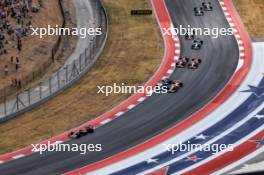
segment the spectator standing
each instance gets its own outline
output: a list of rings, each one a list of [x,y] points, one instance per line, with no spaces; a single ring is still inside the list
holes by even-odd
[[[22,42],[20,38],[21,37],[18,37],[17,44],[17,48],[19,52],[22,50]]]
[[[8,65],[5,65],[4,68],[4,75],[7,76],[8,76],[9,72],[9,70]]]
[[[12,77],[14,78],[11,79],[12,83],[11,85],[14,87],[17,87],[18,83],[17,78]]]
[[[14,63],[14,57],[12,55],[10,59],[11,63]]]
[[[16,57],[16,60],[15,67],[16,70],[17,72],[20,67],[20,61],[18,57]]]
[[[17,82],[17,86],[20,90],[22,88],[22,84],[20,79],[18,79]]]

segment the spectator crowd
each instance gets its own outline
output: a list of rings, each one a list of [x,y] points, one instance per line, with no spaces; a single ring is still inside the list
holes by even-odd
[[[0,61],[3,62],[3,58],[6,59],[6,55],[12,55],[8,60],[7,64],[4,64],[2,69],[3,71],[4,79],[10,75],[11,71],[15,73],[16,76],[10,78],[11,82],[11,85],[17,87],[21,87],[21,79],[17,77],[19,73],[17,73],[20,68],[21,64],[21,59],[19,55],[23,48],[23,44],[22,39],[30,35],[32,24],[32,17],[33,13],[37,13],[41,9],[42,5],[42,0],[0,0]]]

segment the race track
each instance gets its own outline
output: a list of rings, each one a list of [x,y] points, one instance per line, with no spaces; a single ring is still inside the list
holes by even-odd
[[[51,152],[41,156],[37,153],[1,165],[0,168],[1,175],[10,174],[25,174],[29,175],[42,174],[60,174],[103,159],[136,145],[173,126],[186,118],[209,102],[226,84],[236,69],[239,56],[239,50],[234,36],[224,36],[214,39],[209,36],[199,36],[205,41],[202,50],[198,51],[191,50],[191,41],[185,41],[183,36],[179,36],[181,45],[181,55],[193,58],[201,58],[203,62],[199,70],[178,69],[172,74],[172,79],[181,79],[184,83],[184,87],[177,94],[155,94],[134,108],[112,122],[97,129],[94,134],[80,139],[71,141],[70,143],[99,143],[103,145],[103,152],[89,153],[86,155],[81,155],[77,152]],[[179,25],[204,28],[209,27],[228,28],[229,26],[220,6],[217,0],[213,1],[214,11],[206,13],[204,17],[195,17],[193,13],[193,8],[201,5],[202,0],[165,0],[175,27],[179,27]]]

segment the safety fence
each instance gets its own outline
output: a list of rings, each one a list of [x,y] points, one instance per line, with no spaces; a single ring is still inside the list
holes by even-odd
[[[72,63],[65,66],[59,69],[56,73],[52,74],[49,78],[41,82],[36,86],[28,88],[17,94],[14,98],[8,99],[3,92],[1,95],[0,114],[0,122],[4,122],[21,114],[25,112],[29,111],[38,106],[48,101],[62,92],[77,81],[90,70],[101,54],[103,50],[107,40],[108,36],[108,21],[106,12],[100,0],[95,0],[94,3],[96,9],[97,23],[95,24],[97,28],[102,28],[102,35],[94,35],[91,39],[89,44],[84,50],[82,54],[80,54],[78,58],[74,59]]]

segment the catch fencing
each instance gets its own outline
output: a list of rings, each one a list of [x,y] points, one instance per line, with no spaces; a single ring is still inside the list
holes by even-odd
[[[21,114],[25,112],[29,111],[38,106],[48,101],[58,95],[77,81],[90,70],[101,54],[103,50],[107,40],[108,36],[108,20],[106,12],[100,0],[96,0],[94,1],[98,19],[97,20],[97,27],[102,28],[102,35],[96,35],[92,38],[90,43],[84,50],[83,54],[80,54],[78,58],[74,59],[72,63],[61,68],[57,72],[53,74],[47,79],[41,82],[36,86],[28,88],[19,93],[17,93],[15,97],[7,99],[5,93],[1,94],[0,117],[0,122],[4,122]]]

